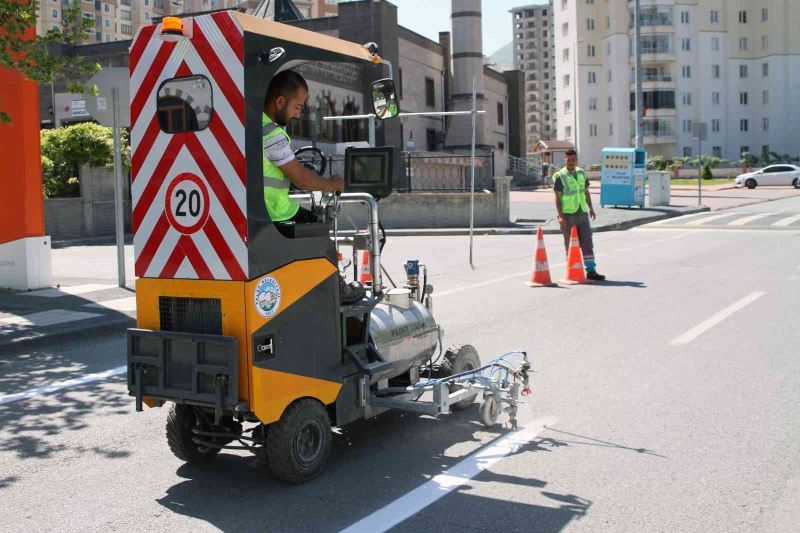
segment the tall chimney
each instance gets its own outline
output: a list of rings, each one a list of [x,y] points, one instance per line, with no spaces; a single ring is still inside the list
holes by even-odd
[[[451,0],[452,40],[452,85],[450,99],[450,111],[470,110],[474,76],[477,96],[477,109],[484,109],[483,76],[482,27],[481,0]],[[450,121],[446,144],[448,148],[457,149],[469,148],[471,141],[471,116],[456,116]],[[476,127],[476,145],[484,144],[485,135],[481,126],[482,118],[478,116]]]

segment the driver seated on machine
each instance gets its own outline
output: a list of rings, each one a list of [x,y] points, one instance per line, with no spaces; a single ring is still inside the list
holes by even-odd
[[[315,215],[309,210],[302,207],[289,196],[290,185],[294,184],[297,188],[306,191],[317,191],[333,193],[344,191],[344,181],[337,174],[328,179],[323,179],[300,163],[296,158],[290,144],[290,139],[285,129],[290,119],[299,118],[308,94],[308,85],[301,75],[291,70],[286,70],[277,74],[271,81],[266,94],[262,118],[263,176],[265,203],[270,219],[274,222],[316,223]]]

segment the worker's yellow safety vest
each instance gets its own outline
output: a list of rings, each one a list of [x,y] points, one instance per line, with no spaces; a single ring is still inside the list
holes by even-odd
[[[571,214],[575,213],[580,209],[588,214],[589,210],[585,195],[587,181],[583,168],[576,167],[574,176],[564,167],[554,175],[554,181],[561,179],[563,187],[561,198],[562,198],[562,211],[566,214]]]
[[[262,145],[264,199],[270,219],[275,222],[290,220],[297,212],[300,206],[288,195],[291,183],[279,167],[267,158],[263,148],[268,139],[281,135],[290,141],[289,137],[285,130],[273,122],[266,114],[262,114]]]

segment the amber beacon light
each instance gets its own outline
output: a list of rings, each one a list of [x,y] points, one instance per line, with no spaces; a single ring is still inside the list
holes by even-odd
[[[182,19],[175,17],[164,17],[162,20],[161,39],[168,41],[176,41],[185,37]]]

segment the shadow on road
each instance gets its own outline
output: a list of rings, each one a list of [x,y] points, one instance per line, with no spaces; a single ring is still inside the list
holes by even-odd
[[[643,288],[647,288],[647,285],[642,282],[634,281],[602,280],[604,281],[596,281],[592,284],[599,287],[624,287]]]
[[[642,454],[649,455],[661,458],[667,458],[666,456],[658,454],[655,451],[644,448],[639,448],[631,447],[620,444],[602,440],[595,438],[577,434],[562,430],[556,429],[552,427],[544,426],[549,431],[583,439],[582,441],[559,441],[568,444],[573,444],[594,446],[615,448],[632,451]]]
[[[399,498],[466,458],[455,451],[464,442],[480,442],[485,447],[507,432],[499,427],[487,429],[478,424],[477,404],[471,408],[439,419],[396,412],[388,412],[371,420],[358,422],[343,428],[341,434],[335,436],[329,462],[321,477],[300,486],[289,485],[273,478],[254,456],[223,453],[212,463],[202,466],[182,465],[176,473],[185,480],[169,488],[158,503],[174,512],[202,520],[224,531],[236,529],[267,529],[271,531],[339,531]],[[536,526],[537,531],[560,531],[572,520],[586,514],[590,503],[573,495],[544,495],[559,502],[558,508],[483,497],[469,491],[475,483],[500,483],[532,490],[545,488],[547,481],[493,472],[487,470],[398,526],[407,529],[421,520],[420,527],[429,530],[432,522],[447,523],[458,530],[496,530],[498,517],[517,525]],[[543,438],[530,443],[516,454],[530,454],[542,451],[549,452],[567,444],[556,440]],[[470,454],[477,451],[470,445]]]

